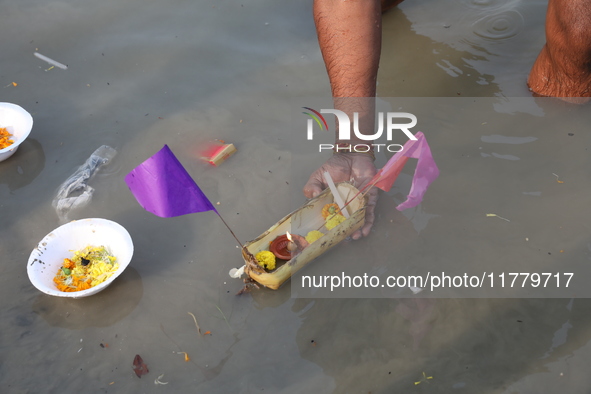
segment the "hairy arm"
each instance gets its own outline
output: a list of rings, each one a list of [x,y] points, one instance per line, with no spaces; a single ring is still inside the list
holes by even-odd
[[[381,48],[381,6],[379,0],[314,0],[314,16],[320,49],[324,60],[330,81],[333,97],[374,97],[376,93],[376,80]]]
[[[345,112],[353,120],[353,112],[359,113],[359,131],[364,134],[374,134],[376,82],[381,48],[381,4],[379,0],[314,0],[314,16],[320,49],[327,69],[335,108]],[[323,176],[324,171],[328,171],[336,182],[351,181],[359,188],[365,185],[376,173],[375,165],[370,155],[359,153],[339,153],[334,155],[321,167],[312,174],[304,188],[304,194],[309,198],[317,196],[326,186]],[[364,227],[353,235],[354,240],[368,235],[374,221],[374,211],[378,196],[377,189],[373,188],[368,194],[369,198]],[[369,142],[354,139],[345,141],[352,144]]]
[[[344,111],[352,121],[354,112],[359,113],[359,127],[361,132],[371,134],[374,129],[376,83],[381,50],[381,5],[379,0],[314,0],[314,16],[319,44],[329,78],[335,108]],[[353,143],[357,141],[345,141]]]

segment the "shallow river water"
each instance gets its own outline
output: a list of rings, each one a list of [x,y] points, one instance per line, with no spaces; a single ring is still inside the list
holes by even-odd
[[[329,98],[330,90],[315,33],[310,2],[147,0],[97,1],[80,0],[4,0],[0,6],[0,32],[4,38],[0,60],[0,101],[22,105],[35,119],[31,134],[14,156],[0,165],[0,392],[5,393],[181,393],[370,393],[588,393],[591,389],[591,306],[588,286],[591,243],[588,107],[532,97],[524,81],[544,41],[545,0],[409,0],[383,16],[383,48],[378,81],[379,109],[414,113],[419,121],[415,130],[424,131],[441,173],[419,206],[399,213],[395,208],[409,192],[414,165],[407,166],[391,191],[380,194],[374,227],[369,238],[340,244],[305,269],[308,274],[367,273],[377,276],[445,272],[462,275],[574,272],[572,287],[502,288],[453,289],[429,295],[426,288],[416,296],[407,289],[383,289],[374,293],[353,289],[347,293],[305,292],[294,280],[275,291],[264,288],[236,297],[243,283],[228,276],[229,269],[243,265],[237,243],[213,211],[165,219],[142,210],[122,178],[167,143],[243,243],[255,238],[305,200],[301,190],[309,174],[327,159],[305,137],[305,118],[300,108]],[[118,150],[112,162],[100,169],[88,183],[96,190],[89,205],[68,214],[68,220],[97,217],[114,220],[129,230],[136,249],[129,268],[104,292],[81,300],[46,296],[31,285],[26,272],[27,258],[40,240],[62,223],[52,205],[58,186],[102,144]],[[217,168],[199,161],[199,146],[218,138],[234,144],[239,151]],[[137,353],[151,370],[139,380],[131,367]],[[65,71],[33,56],[35,51],[69,66]],[[379,152],[376,163],[381,167],[390,156]],[[197,334],[193,313],[206,336]]]

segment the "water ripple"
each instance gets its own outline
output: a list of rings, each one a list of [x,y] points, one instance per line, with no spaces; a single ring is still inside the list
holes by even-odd
[[[511,7],[515,0],[461,0],[462,3],[468,7],[482,9],[486,8],[487,11],[497,10],[495,9],[502,8]]]
[[[524,18],[517,10],[509,10],[493,15],[484,17],[473,23],[473,32],[480,37],[492,40],[500,40],[510,38],[518,34],[523,29],[524,23]]]

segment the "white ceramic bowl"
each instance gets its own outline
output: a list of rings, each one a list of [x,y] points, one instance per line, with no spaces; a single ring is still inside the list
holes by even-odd
[[[0,149],[0,161],[4,161],[15,153],[19,145],[27,138],[31,131],[33,124],[32,116],[20,106],[13,104],[4,102],[0,102],[0,128],[6,128],[13,136],[14,143],[4,149]]]
[[[124,271],[130,262],[133,254],[133,244],[129,233],[120,225],[110,220],[94,218],[73,221],[59,227],[43,238],[32,252],[28,260],[27,269],[29,279],[36,288],[46,294],[62,297],[79,298],[93,295],[105,289]],[[105,246],[114,257],[120,268],[106,281],[89,289],[76,292],[63,292],[57,289],[53,279],[62,265],[65,258],[71,258],[75,251],[83,249],[88,246]]]

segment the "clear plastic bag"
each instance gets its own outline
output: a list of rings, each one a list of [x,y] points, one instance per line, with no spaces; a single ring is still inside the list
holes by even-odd
[[[117,153],[116,150],[107,145],[103,145],[93,152],[83,165],[78,168],[67,180],[60,185],[52,204],[58,216],[62,222],[68,221],[68,214],[73,210],[86,206],[91,200],[94,190],[87,183],[92,176],[99,167],[111,161]]]

